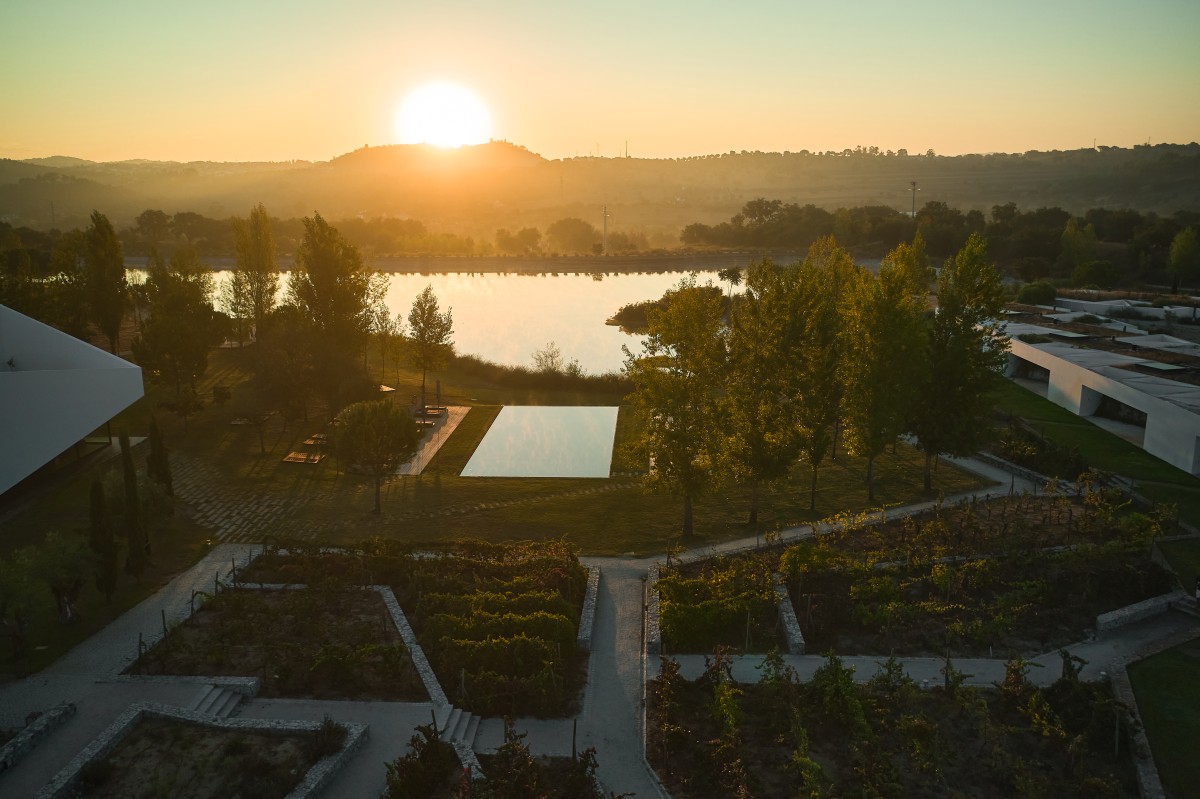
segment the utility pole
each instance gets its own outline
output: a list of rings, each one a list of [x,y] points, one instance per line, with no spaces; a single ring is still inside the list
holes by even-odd
[[[603,236],[602,253],[606,256],[608,255],[607,234],[608,220],[609,216],[607,212],[607,207],[606,205],[602,207],[603,221]]]
[[[912,205],[911,216],[915,221],[915,202],[916,194],[919,190],[917,187],[917,181],[914,180],[909,182],[911,186],[910,191],[912,194]]]

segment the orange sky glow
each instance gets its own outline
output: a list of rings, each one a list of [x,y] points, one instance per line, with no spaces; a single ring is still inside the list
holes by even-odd
[[[947,154],[1191,141],[1200,138],[1200,64],[1193,45],[1200,32],[1200,4],[1178,0],[1063,2],[1053,4],[1016,0],[1003,6],[933,0],[901,4],[871,0],[842,4],[753,0],[749,4],[617,1],[594,7],[529,0],[485,6],[454,0],[436,4],[380,2],[215,2],[185,5],[119,0],[109,2],[12,0],[0,7],[0,109],[0,158],[70,155],[95,160],[326,160],[359,147],[401,142],[396,119],[406,96],[431,82],[457,83],[482,99],[492,133],[550,158],[628,154],[641,157],[677,157],[740,150],[841,150],[859,145]]]

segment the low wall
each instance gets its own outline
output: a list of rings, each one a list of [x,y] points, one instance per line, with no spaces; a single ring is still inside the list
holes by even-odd
[[[806,655],[806,644],[787,587],[781,574],[774,574],[775,583],[774,588],[776,600],[778,617],[786,639],[788,653],[792,655]]]
[[[650,566],[648,571],[645,628],[645,649],[647,657],[657,657],[662,654],[661,611],[659,594],[657,586],[661,564],[655,563]]]
[[[1181,591],[1176,591],[1139,602],[1107,613],[1096,616],[1095,629],[1098,636],[1126,625],[1168,612],[1171,602],[1183,599],[1187,596]]]
[[[0,749],[0,774],[12,768],[52,732],[77,713],[75,703],[63,703],[53,707],[28,724]]]
[[[577,648],[586,652],[591,652],[593,631],[601,570],[599,566],[589,566],[588,571],[588,577],[587,586],[577,633]]]

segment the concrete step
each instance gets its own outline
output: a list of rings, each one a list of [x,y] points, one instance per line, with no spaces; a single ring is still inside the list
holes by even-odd
[[[455,741],[461,741],[465,742],[465,734],[474,715],[464,710],[450,733],[450,740]]]
[[[203,713],[208,713],[212,703],[216,701],[219,690],[217,686],[209,684],[203,686],[199,693],[189,706],[189,709]]]
[[[439,725],[440,736],[442,740],[449,741],[453,739],[453,732],[463,714],[462,708],[453,707],[445,723]]]
[[[1200,619],[1200,605],[1195,598],[1187,597],[1170,603],[1170,608],[1174,610],[1196,618]]]
[[[230,716],[243,698],[241,694],[216,685],[206,685],[189,707],[196,712],[224,718]]]
[[[222,718],[228,718],[233,714],[242,701],[242,694],[228,689],[223,689],[224,696],[220,704],[214,707],[213,714]]]
[[[479,726],[481,722],[481,718],[472,714],[470,721],[464,734],[462,739],[465,744],[474,750],[474,745]]]

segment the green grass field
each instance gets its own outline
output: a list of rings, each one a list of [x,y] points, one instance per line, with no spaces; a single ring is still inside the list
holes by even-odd
[[[1200,760],[1196,756],[1200,739],[1200,640],[1193,641],[1131,665],[1128,670],[1160,777],[1170,799],[1182,799],[1196,795],[1196,786],[1200,784]]]
[[[1000,410],[1022,418],[1038,429],[1041,434],[1068,447],[1077,447],[1087,464],[1093,468],[1131,478],[1138,484],[1138,490],[1154,502],[1176,504],[1179,508],[1181,518],[1195,525],[1200,525],[1200,480],[1193,476],[1149,454],[1140,448],[1018,385],[1004,380],[997,393],[996,405]]]

